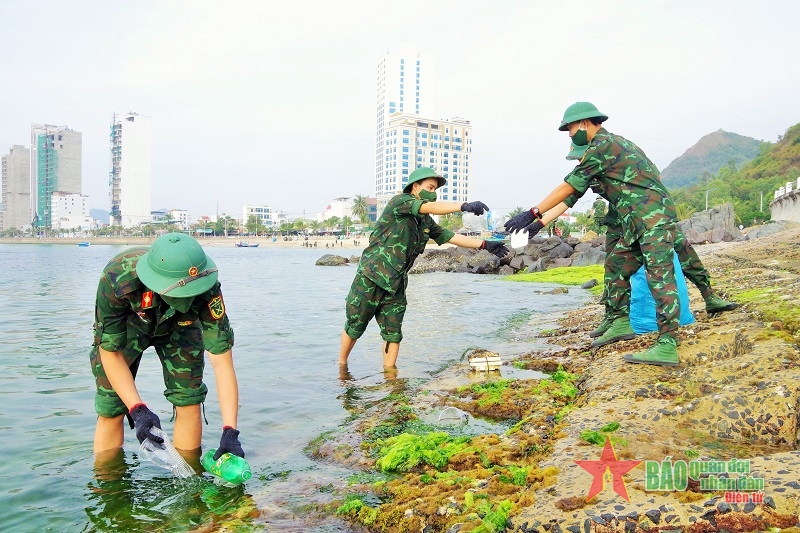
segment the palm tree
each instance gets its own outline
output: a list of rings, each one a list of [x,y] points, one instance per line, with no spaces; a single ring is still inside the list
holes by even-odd
[[[351,211],[353,216],[358,218],[362,224],[367,222],[368,218],[368,206],[367,202],[368,196],[359,194],[354,197],[353,204]]]
[[[353,223],[352,219],[349,217],[345,217],[341,219],[341,223],[343,227],[343,232],[348,234]]]

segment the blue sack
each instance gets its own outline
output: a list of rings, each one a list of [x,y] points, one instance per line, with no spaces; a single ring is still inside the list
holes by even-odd
[[[631,278],[630,324],[635,333],[640,334],[657,331],[658,329],[656,318],[656,304],[648,286],[644,266],[642,266]],[[677,256],[673,251],[673,261],[678,289],[680,312],[680,325],[682,326],[694,323],[695,319],[689,307],[689,298],[687,284]]]

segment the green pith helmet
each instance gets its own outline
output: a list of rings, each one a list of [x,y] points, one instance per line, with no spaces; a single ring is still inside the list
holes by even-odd
[[[437,188],[446,184],[447,180],[441,176],[432,169],[428,167],[420,167],[412,172],[407,183],[403,189],[403,193],[410,193],[413,183],[421,181],[427,178],[435,178],[438,180],[438,184]]]
[[[589,145],[578,146],[573,143],[570,143],[570,150],[566,158],[568,160],[578,160],[582,159],[582,158],[589,146]]]
[[[193,238],[182,233],[169,233],[157,238],[146,253],[139,258],[136,267],[136,271],[139,278],[147,288],[160,294],[176,298],[183,298],[196,296],[208,290],[216,283],[218,276],[216,265],[205,253],[199,243]]]
[[[603,121],[607,120],[609,117],[602,113],[592,104],[588,102],[576,102],[568,107],[565,111],[562,121],[559,127],[559,131],[567,131],[570,123],[589,118],[599,118]]]

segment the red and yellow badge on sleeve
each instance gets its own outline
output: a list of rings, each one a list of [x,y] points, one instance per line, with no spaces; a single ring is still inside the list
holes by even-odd
[[[225,313],[225,308],[223,300],[221,295],[218,295],[208,302],[208,307],[210,312],[213,319],[217,320],[221,318]]]
[[[142,293],[141,302],[141,309],[147,309],[153,307],[153,291],[147,290]]]

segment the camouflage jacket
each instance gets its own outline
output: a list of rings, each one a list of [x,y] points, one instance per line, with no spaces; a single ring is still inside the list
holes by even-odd
[[[388,202],[371,235],[368,247],[363,252],[359,267],[360,272],[386,291],[395,293],[404,285],[407,274],[417,256],[423,252],[429,239],[433,239],[440,245],[449,241],[454,235],[453,231],[443,228],[435,223],[431,216],[419,212],[420,206],[426,202],[406,193],[395,196]]]
[[[112,258],[104,269],[98,285],[95,308],[95,338],[99,339],[99,346],[110,352],[119,351],[127,344],[129,334],[142,334],[152,337],[167,335],[178,328],[196,325],[202,326],[205,349],[214,354],[224,353],[233,346],[234,336],[226,313],[219,282],[206,292],[195,297],[187,313],[179,313],[162,300],[158,294],[144,286],[137,276],[135,268],[139,258],[147,251],[147,247],[136,247],[125,251]]]
[[[624,138],[610,133],[601,127],[590,144],[581,161],[564,180],[577,190],[579,196],[583,195],[590,187],[607,200],[616,210],[622,226],[622,240],[629,245],[636,241],[644,231],[663,225],[673,224],[677,221],[675,207],[666,189],[661,182],[659,171],[638,146]]]

